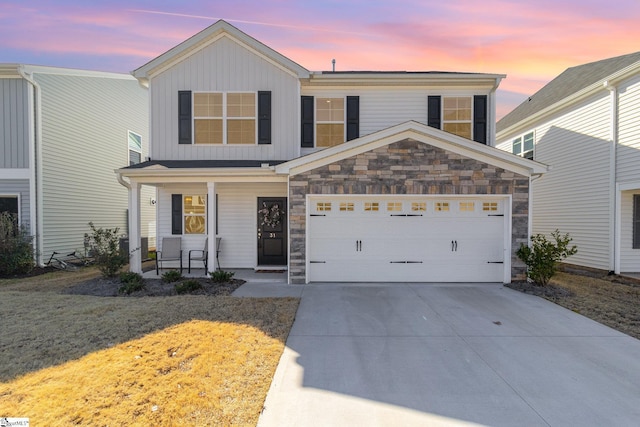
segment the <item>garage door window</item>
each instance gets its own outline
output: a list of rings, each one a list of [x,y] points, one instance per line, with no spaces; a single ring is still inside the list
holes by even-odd
[[[365,202],[364,209],[364,210],[368,212],[379,211],[379,203],[377,202]]]
[[[483,211],[488,212],[494,212],[498,210],[498,203],[496,202],[483,202]]]
[[[316,205],[316,210],[321,212],[326,211],[331,211],[332,206],[331,202],[318,202]]]
[[[450,209],[449,202],[436,202],[435,205],[435,211],[438,212],[448,212]]]
[[[411,206],[411,210],[414,212],[425,212],[426,210],[426,202],[412,202]]]
[[[340,205],[340,211],[354,211],[354,203],[350,202],[341,202]]]
[[[460,202],[459,205],[459,211],[462,212],[473,212],[475,209],[475,203],[473,202]]]
[[[394,211],[392,212],[402,211],[402,203],[398,202],[391,202],[387,203],[387,211]]]

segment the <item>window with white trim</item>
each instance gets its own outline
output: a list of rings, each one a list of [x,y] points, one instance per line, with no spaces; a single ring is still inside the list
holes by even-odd
[[[225,144],[229,145],[234,144],[248,145],[257,143],[257,111],[256,92],[202,92],[193,94],[194,144],[215,144],[220,145]]]
[[[128,130],[128,139],[129,161],[129,166],[141,163],[142,159],[142,150],[141,135],[138,134]]]
[[[183,206],[184,228],[184,234],[205,234],[206,230],[206,196],[202,195],[183,195]]]
[[[342,144],[345,140],[345,102],[344,98],[316,98],[316,147],[328,147]]]
[[[534,159],[534,132],[532,131],[516,138],[512,142],[512,153],[528,159]]]
[[[19,198],[17,194],[15,195],[0,195],[0,213],[8,212],[14,219],[16,226],[20,225],[19,210]]]
[[[472,97],[468,96],[462,97],[442,97],[442,129],[447,132],[469,139],[472,139]]]

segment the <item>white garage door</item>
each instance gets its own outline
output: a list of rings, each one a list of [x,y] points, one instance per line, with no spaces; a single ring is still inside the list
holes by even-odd
[[[491,197],[375,196],[318,196],[309,198],[307,265],[309,282],[502,282],[505,275],[505,256],[508,252],[508,242],[505,238],[508,220],[505,210],[507,199]]]

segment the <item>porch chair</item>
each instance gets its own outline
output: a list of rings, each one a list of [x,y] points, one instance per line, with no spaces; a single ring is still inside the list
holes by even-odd
[[[183,267],[182,260],[181,237],[162,237],[162,251],[156,251],[156,274],[159,275],[159,270],[163,261],[180,261],[180,273],[182,273]]]
[[[205,276],[208,272],[207,268],[208,264],[208,236],[204,242],[204,248],[201,250],[189,250],[188,271],[190,275],[191,265],[192,260],[198,261],[202,261],[204,265],[205,271]],[[195,252],[196,253],[200,253],[200,256],[195,256],[191,254]]]

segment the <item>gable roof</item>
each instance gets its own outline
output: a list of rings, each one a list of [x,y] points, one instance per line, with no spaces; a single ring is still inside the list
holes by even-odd
[[[550,109],[560,103],[568,103],[575,97],[589,93],[593,90],[602,88],[607,81],[628,73],[640,71],[640,51],[630,54],[619,56],[568,68],[545,86],[497,122],[496,128],[497,132],[501,132],[528,119],[535,114]]]
[[[411,139],[465,156],[527,176],[543,174],[548,171],[548,166],[538,162],[526,159],[508,152],[473,141],[455,135],[423,124],[415,121],[408,121],[342,144],[319,151],[275,166],[276,173],[281,174],[296,175],[320,167],[396,142],[406,139]]]
[[[262,55],[268,59],[289,70],[300,78],[305,78],[309,76],[309,71],[303,67],[257,40],[238,29],[224,20],[218,20],[217,22],[208,27],[176,46],[135,70],[131,73],[142,82],[146,82],[153,73],[181,60],[207,46],[219,38],[225,36],[229,37]]]

